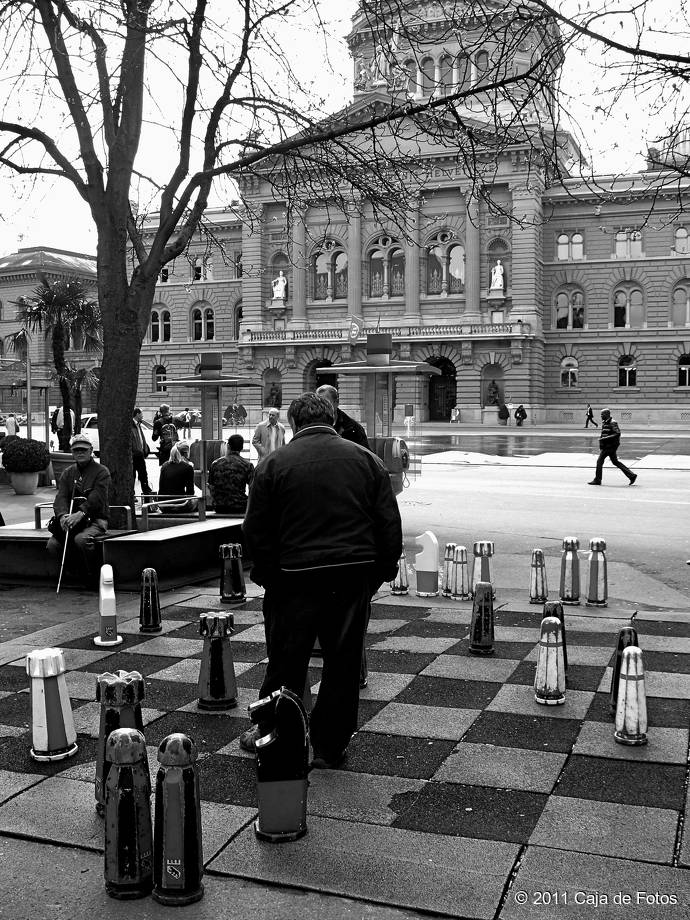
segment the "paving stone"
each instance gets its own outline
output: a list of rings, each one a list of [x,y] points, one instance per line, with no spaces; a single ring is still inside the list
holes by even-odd
[[[443,654],[438,657],[426,668],[421,672],[421,676],[482,681],[504,682],[513,672],[520,662],[515,659],[498,659],[492,656],[464,656]]]
[[[0,803],[4,802],[26,789],[45,780],[44,776],[40,774],[26,774],[0,770]]]
[[[397,818],[398,810],[395,806],[398,796],[418,793],[424,786],[425,781],[378,775],[354,773],[340,770],[313,770],[309,777],[308,808],[309,814],[352,821],[390,825]]]
[[[568,659],[568,669],[572,665],[595,666],[606,667],[609,663],[615,650],[609,647],[587,645],[583,646],[572,643],[570,633],[566,630],[567,655]],[[525,660],[536,662],[538,657],[538,647],[535,647],[525,658]]]
[[[555,794],[560,795],[668,809],[680,809],[683,805],[685,782],[685,766],[659,763],[648,763],[625,760],[617,760],[572,754],[561,775]]]
[[[488,744],[479,744],[462,741],[434,775],[432,781],[449,782],[527,790],[532,792],[551,793],[568,755],[522,749],[509,748]]]
[[[622,759],[645,762],[685,764],[687,760],[689,730],[649,726],[647,733],[648,743],[640,746],[622,745],[614,740],[614,723],[584,721],[572,753],[607,758]]]
[[[485,743],[512,748],[563,753],[569,753],[579,731],[581,722],[574,719],[553,719],[537,714],[533,716],[498,712],[489,712],[485,711],[473,722],[462,742]]]
[[[362,726],[366,731],[426,738],[454,739],[459,740],[479,714],[480,710],[408,704],[394,702],[389,704]]]
[[[595,693],[567,689],[565,704],[557,706],[540,705],[535,702],[533,687],[507,684],[502,687],[487,707],[488,711],[510,712],[528,715],[541,715],[549,718],[560,719],[584,719]]]
[[[423,779],[429,779],[454,748],[455,742],[451,740],[422,738],[413,738],[395,735],[383,735],[360,730],[352,739],[348,748],[348,756],[341,769],[350,771]]]
[[[407,652],[414,653],[439,655],[456,643],[457,639],[452,637],[440,638],[435,638],[412,636],[393,636],[376,643],[371,648],[377,651]]]
[[[149,640],[146,644],[146,654],[151,656],[172,657],[178,658],[185,657],[196,657],[201,655],[203,650],[203,639],[181,639],[166,637],[158,637]]]
[[[409,703],[452,708],[483,709],[493,700],[500,689],[500,684],[489,681],[456,680],[439,677],[420,676],[416,677],[398,697],[397,701],[401,703]]]
[[[225,803],[255,809],[257,808],[257,783],[254,757],[244,758],[213,753],[199,762],[199,772],[200,794],[203,800]]]
[[[97,850],[103,850],[103,820],[97,816],[94,805],[94,791],[88,784],[56,776],[50,776],[41,783],[32,786],[0,807],[0,831],[9,831],[40,840],[79,846]]]
[[[647,696],[648,725],[671,728],[686,728],[690,723],[690,700],[676,700],[665,698]],[[587,714],[587,720],[602,721],[613,725],[614,714],[610,712],[609,699],[609,689],[607,685],[605,692],[596,693]]]
[[[649,671],[645,669],[645,689],[647,697],[660,697],[674,699],[690,700],[690,675],[655,671]],[[612,668],[607,668],[597,689],[601,692],[608,692],[611,684]],[[643,652],[643,666],[645,661]]]

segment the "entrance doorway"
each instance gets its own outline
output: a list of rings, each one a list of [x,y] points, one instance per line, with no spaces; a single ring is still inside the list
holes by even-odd
[[[303,380],[305,392],[312,392],[322,385],[330,385],[337,389],[338,387],[338,377],[337,373],[326,373],[316,374],[316,367],[326,367],[331,366],[332,362],[328,359],[320,359],[309,362],[305,367]]]
[[[456,404],[456,370],[454,364],[446,358],[433,356],[426,359],[427,363],[441,370],[441,376],[433,376],[429,378],[429,421],[450,421],[452,411]]]

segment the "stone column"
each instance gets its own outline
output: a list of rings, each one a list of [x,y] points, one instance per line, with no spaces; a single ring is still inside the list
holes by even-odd
[[[409,238],[405,245],[405,314],[402,321],[408,325],[421,325],[420,300],[420,206],[418,197],[410,201],[407,227]]]
[[[292,325],[299,328],[307,327],[306,302],[307,269],[305,247],[305,215],[304,211],[297,211],[294,216],[292,231],[292,261],[293,265],[292,272]]]
[[[350,313],[362,317],[362,290],[361,215],[357,203],[350,208],[348,238],[348,309]]]
[[[479,203],[473,192],[469,191],[466,194],[466,214],[465,247],[466,252],[465,309],[462,319],[464,323],[480,323],[480,304],[481,290],[480,286],[481,272],[481,256],[479,218]]]

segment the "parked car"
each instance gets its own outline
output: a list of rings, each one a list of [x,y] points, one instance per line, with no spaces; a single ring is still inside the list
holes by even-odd
[[[94,448],[94,454],[99,455],[100,451],[100,447],[98,427],[98,416],[95,414],[81,416],[81,431],[92,441]],[[151,453],[157,451],[157,444],[152,441],[152,424],[144,420],[142,422],[142,429]]]

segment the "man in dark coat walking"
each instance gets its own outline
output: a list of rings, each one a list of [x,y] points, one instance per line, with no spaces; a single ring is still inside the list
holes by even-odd
[[[599,440],[600,453],[596,465],[595,478],[588,484],[598,486],[602,484],[603,461],[608,457],[613,465],[619,468],[629,480],[629,485],[634,485],[638,475],[634,473],[617,458],[617,450],[619,446],[621,434],[619,426],[607,408],[601,411],[602,424]]]
[[[335,414],[334,428],[339,435],[345,439],[361,445],[368,449],[369,445],[366,433],[362,425],[352,418],[339,408],[339,394],[336,388],[330,385],[322,385],[316,391],[316,395],[320,396],[326,399],[331,405]]]

